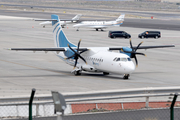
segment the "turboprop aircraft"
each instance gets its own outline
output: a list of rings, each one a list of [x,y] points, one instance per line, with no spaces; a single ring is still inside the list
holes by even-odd
[[[65,24],[69,24],[78,22],[80,18],[82,15],[83,14],[77,14],[76,16],[71,19],[65,19],[60,21],[62,28],[65,28],[63,27],[67,25]],[[44,27],[47,25],[51,25],[52,23],[51,19],[50,21],[47,21],[47,19],[43,20],[45,19],[35,19],[35,21],[44,21],[46,22],[41,22],[40,25],[42,25]]]
[[[108,27],[115,26],[121,26],[119,25],[123,24],[124,19],[125,15],[126,14],[121,14],[116,20],[112,21],[84,21],[80,23],[73,25],[74,28],[77,28],[77,31],[79,31],[79,28],[83,27],[96,29],[97,32],[99,28],[100,29],[101,29],[102,32],[103,30],[104,29]]]
[[[74,68],[71,72],[75,74],[73,75],[81,75],[82,70],[83,71],[90,72],[100,72],[104,74],[104,75],[108,75],[110,73],[114,73],[124,75],[123,79],[128,79],[131,73],[135,70],[135,66],[131,58],[135,58],[136,64],[137,66],[138,64],[136,56],[137,55],[146,55],[143,53],[135,52],[139,49],[161,48],[166,47],[175,47],[175,45],[170,45],[150,46],[140,46],[142,42],[138,44],[138,46],[132,46],[132,43],[130,39],[130,47],[80,47],[80,45],[81,39],[78,43],[78,45],[76,45],[70,42],[67,38],[62,29],[60,21],[57,15],[51,15],[51,19],[53,28],[54,39],[55,47],[53,48],[8,48],[8,50],[25,51],[31,51],[35,52],[36,51],[43,51],[46,53],[49,51],[53,51],[61,60],[72,66],[74,66]],[[121,51],[119,53],[117,52],[112,52],[115,50]]]

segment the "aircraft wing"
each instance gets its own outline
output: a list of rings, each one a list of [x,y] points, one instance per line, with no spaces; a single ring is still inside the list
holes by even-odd
[[[149,49],[158,48],[171,47],[175,47],[175,45],[161,45],[157,46],[141,46],[137,49]],[[109,50],[119,50],[123,49],[123,47],[110,47]],[[133,46],[134,49],[137,48]]]
[[[158,46],[141,46],[137,49],[149,49],[158,48],[171,47],[175,47],[175,45],[162,45]],[[132,47],[135,48],[137,47]]]
[[[68,51],[66,50],[70,48],[66,47],[63,47],[61,48],[10,48],[6,49],[9,50],[22,51],[35,51],[33,52],[38,51],[47,51],[45,52],[50,51],[57,51],[55,52]],[[83,51],[88,49],[87,48],[79,48],[79,51]],[[76,49],[78,48],[73,48],[73,47],[71,48]]]

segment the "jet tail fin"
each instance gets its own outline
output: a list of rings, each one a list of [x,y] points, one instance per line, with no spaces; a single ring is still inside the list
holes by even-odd
[[[73,20],[76,21],[74,20],[79,20],[82,15],[83,14],[77,14],[76,16],[71,19]]]
[[[125,14],[121,14],[116,20],[117,22],[120,21],[124,21]]]

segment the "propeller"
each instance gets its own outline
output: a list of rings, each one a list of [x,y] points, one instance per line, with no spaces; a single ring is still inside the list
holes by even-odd
[[[137,47],[135,49],[132,45],[131,38],[130,41],[130,46],[132,50],[133,51],[126,51],[122,49],[121,51],[125,52],[126,53],[131,53],[131,56],[130,57],[135,59],[136,64],[136,68],[138,65],[138,61],[136,55],[136,54],[141,55],[147,56],[143,53],[136,52],[137,50],[143,42],[139,43]]]
[[[71,47],[68,43],[68,47],[75,53],[73,55],[65,59],[69,59],[74,57],[75,61],[74,68],[73,68],[74,70],[77,64],[78,59],[80,58],[87,64],[86,60],[79,54],[81,54],[86,51],[88,50],[86,49],[80,52],[79,51],[79,50],[81,39],[80,39],[78,43],[78,45],[77,50],[75,50],[72,48]]]

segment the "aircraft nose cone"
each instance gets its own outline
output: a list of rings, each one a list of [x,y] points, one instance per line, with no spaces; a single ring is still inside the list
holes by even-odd
[[[127,71],[132,72],[135,70],[135,66],[133,65],[129,66],[128,65]]]
[[[125,72],[130,73],[131,73],[135,70],[135,66],[132,62],[131,64],[128,64],[125,69]]]

